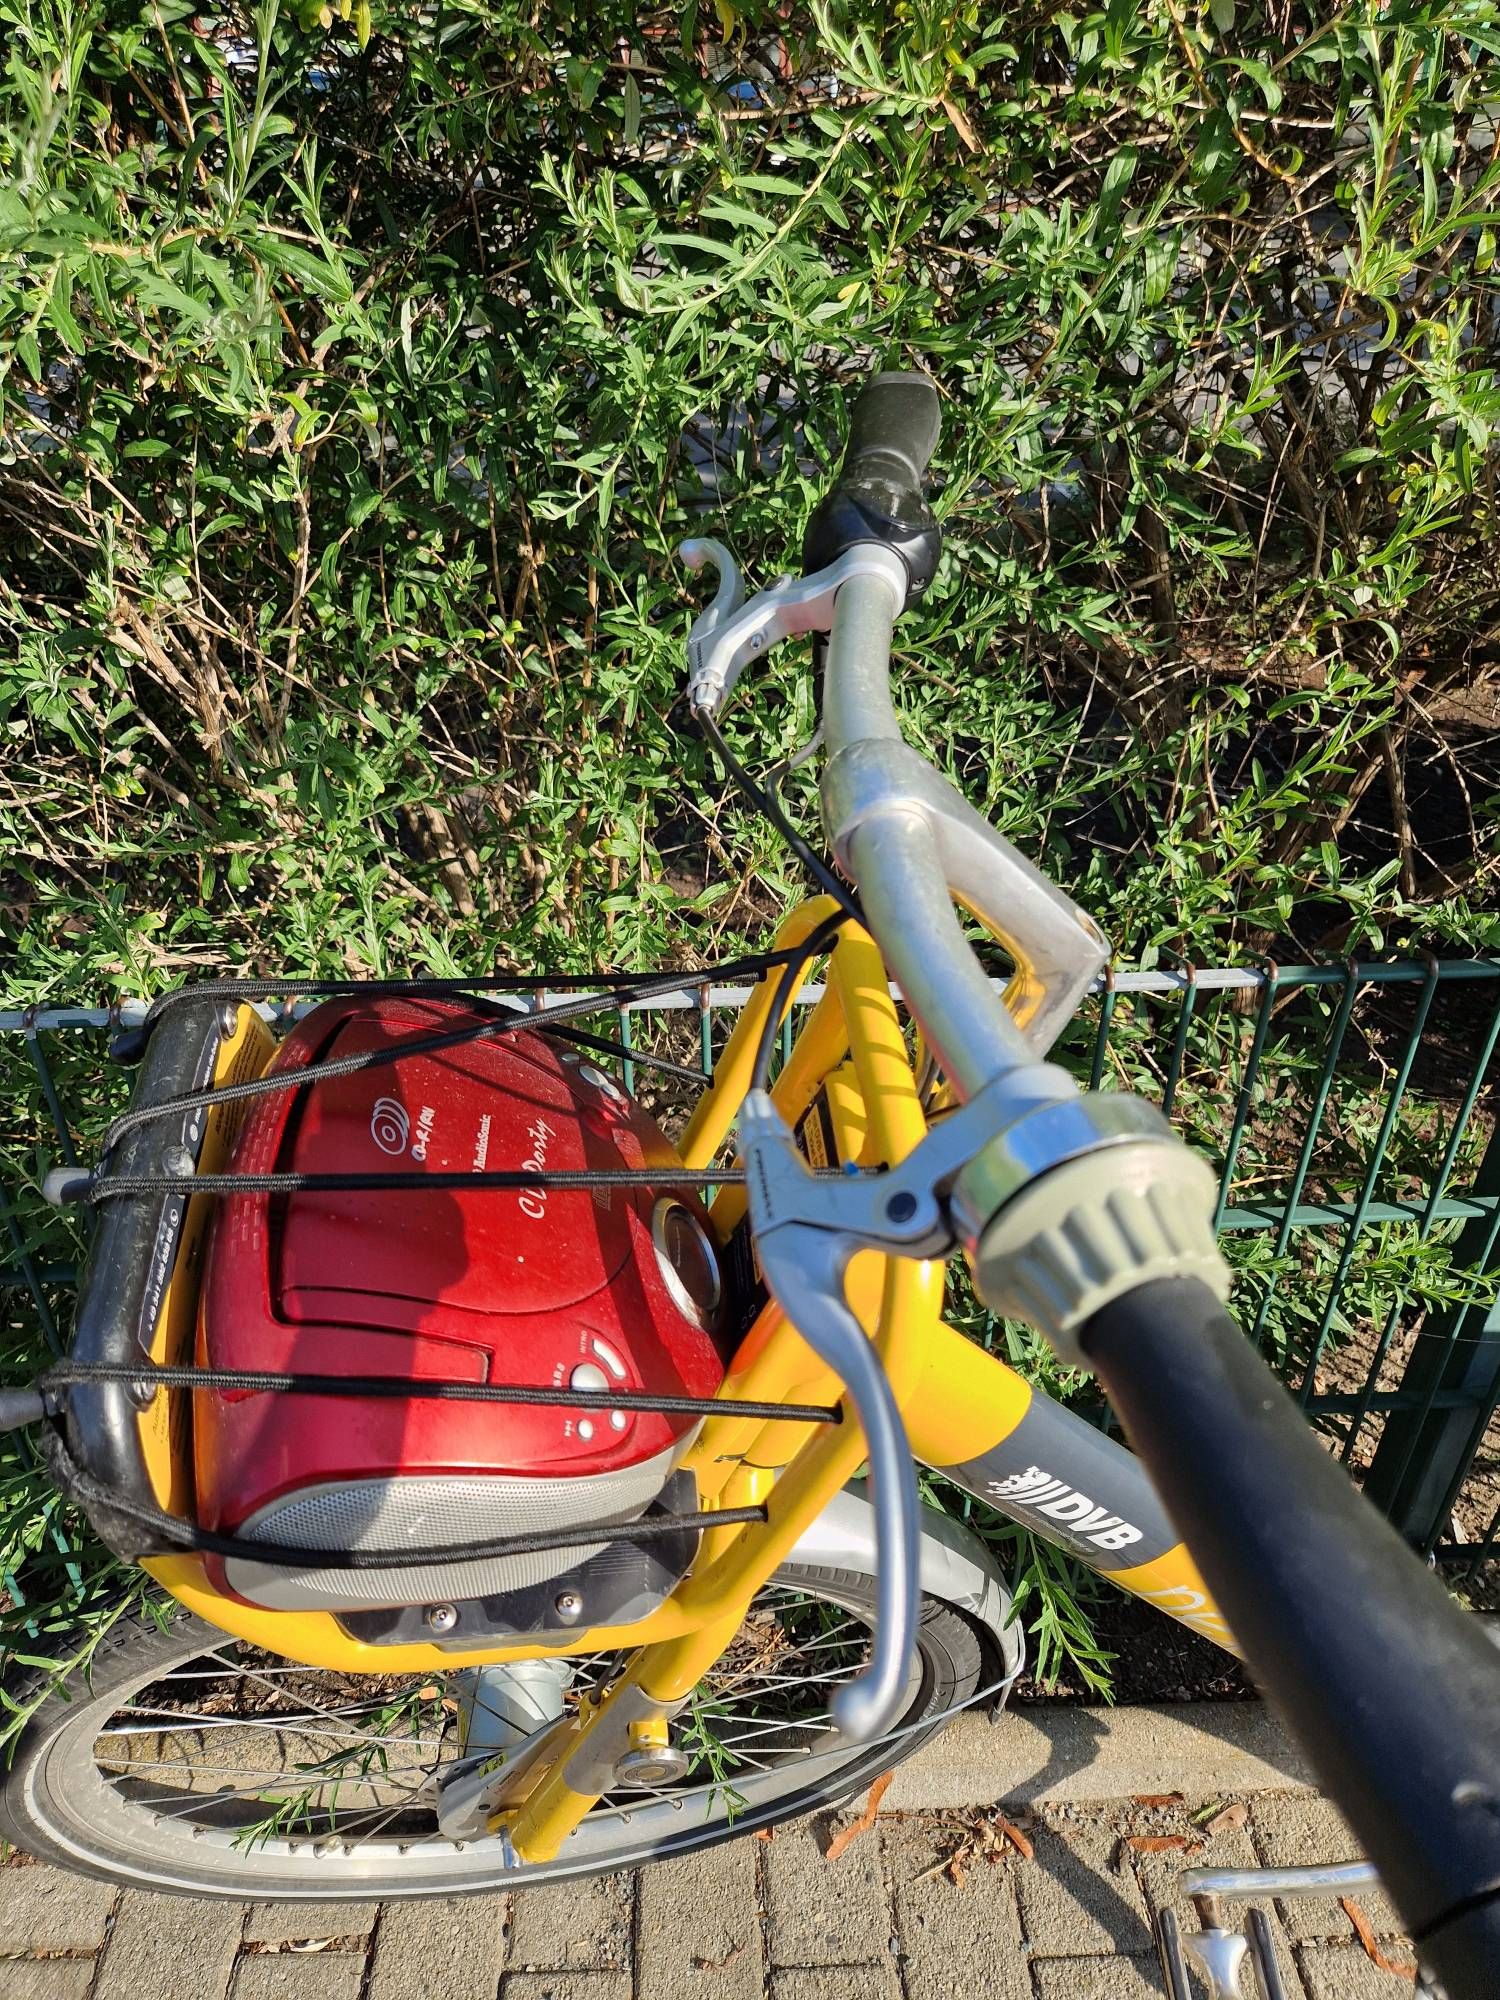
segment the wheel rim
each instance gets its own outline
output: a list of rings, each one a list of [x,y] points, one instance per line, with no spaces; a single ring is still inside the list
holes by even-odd
[[[832,1688],[856,1674],[869,1654],[869,1608],[823,1587],[775,1583],[759,1594],[739,1635],[674,1724],[674,1738],[693,1760],[682,1784],[608,1797],[590,1812],[554,1862],[517,1866],[498,1837],[455,1843],[437,1830],[431,1774],[458,1755],[455,1705],[440,1676],[344,1677],[274,1661],[232,1641],[183,1643],[181,1654],[92,1699],[79,1699],[26,1774],[31,1812],[78,1862],[154,1886],[239,1896],[359,1897],[446,1893],[503,1880],[516,1884],[628,1865],[785,1817],[802,1791],[858,1782],[888,1751],[839,1742],[825,1713]],[[569,1697],[608,1686],[620,1654],[581,1658]],[[912,1663],[907,1709],[920,1695],[922,1667]]]

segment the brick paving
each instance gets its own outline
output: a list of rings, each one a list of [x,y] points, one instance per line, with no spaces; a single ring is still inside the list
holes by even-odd
[[[1281,1792],[1247,1796],[1248,1820],[1205,1840],[1191,1802],[1048,1805],[1023,1815],[1031,1856],[977,1837],[975,1813],[886,1814],[832,1863],[824,1851],[839,1820],[826,1814],[643,1872],[548,1888],[426,1903],[221,1905],[124,1892],[38,1866],[0,1867],[0,2000],[1162,2000],[1149,1925],[1185,1861],[1182,1851],[1129,1848],[1127,1835],[1203,1840],[1193,1859],[1216,1866],[1347,1861],[1355,1846],[1333,1810],[1313,1795]],[[1272,1912],[1283,1974],[1294,2000],[1392,2000],[1411,1993],[1410,1981],[1371,1962],[1338,1902],[1319,1898]],[[1410,1959],[1393,1910],[1372,1890],[1358,1899],[1388,1959]]]

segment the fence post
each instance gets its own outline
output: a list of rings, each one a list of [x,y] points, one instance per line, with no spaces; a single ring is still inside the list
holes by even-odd
[[[1500,1296],[1490,1303],[1476,1297],[1450,1305],[1434,1323],[1419,1333],[1399,1389],[1408,1406],[1391,1412],[1364,1483],[1364,1492],[1415,1546],[1429,1552],[1442,1534],[1445,1521],[1500,1398]],[[1476,1175],[1472,1193],[1484,1203],[1483,1211],[1466,1221],[1454,1245],[1453,1266],[1480,1279],[1493,1273],[1500,1228],[1500,1125],[1496,1125]]]

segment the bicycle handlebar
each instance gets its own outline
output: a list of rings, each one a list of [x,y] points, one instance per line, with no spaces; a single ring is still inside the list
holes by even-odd
[[[1317,1443],[1303,1416],[1211,1293],[1192,1281],[1157,1281],[1104,1307],[1083,1330],[1080,1342],[1265,1691],[1283,1712],[1323,1783],[1346,1814],[1430,1964],[1454,1997],[1493,1992],[1500,1951],[1500,1662],[1494,1646]]]
[[[821,785],[825,823],[837,856],[858,886],[868,924],[920,1028],[962,1099],[1010,1094],[1015,1117],[966,1194],[962,1174],[950,1193],[978,1290],[992,1310],[1034,1318],[1066,1359],[1097,1368],[1137,1450],[1259,1678],[1380,1868],[1425,1955],[1457,2000],[1491,1993],[1500,1959],[1500,1654],[1353,1487],[1208,1288],[1183,1272],[1222,1270],[1188,1165],[1170,1131],[1128,1131],[1134,1158],[1108,1154],[1109,1119],[1098,1116],[1095,1148],[1055,1139],[1078,1100],[1072,1080],[1035,1061],[1097,971],[1107,948],[1088,920],[951,792],[903,740],[888,689],[892,624],[935,568],[935,529],[921,545],[927,576],[912,561],[913,487],[935,439],[936,395],[923,379],[881,375],[859,399],[844,467],[808,531],[808,563],[862,562],[836,589],[826,658],[823,724],[830,759]],[[1003,1006],[966,940],[953,899],[984,914],[1018,962]],[[1024,1031],[1035,988],[1048,1003],[1042,1035]],[[1029,1237],[1013,1225],[1027,1199],[1041,1216]],[[1150,1239],[1132,1271],[1133,1237]]]

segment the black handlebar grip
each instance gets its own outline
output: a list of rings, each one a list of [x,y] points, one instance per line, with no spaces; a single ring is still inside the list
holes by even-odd
[[[1349,1819],[1450,2000],[1477,2000],[1500,1992],[1500,1652],[1318,1444],[1305,1419],[1212,1295],[1194,1280],[1150,1282],[1099,1311],[1083,1330],[1081,1343],[1260,1683],[1292,1728],[1327,1791]]]
[[[886,478],[906,485],[919,493],[942,427],[939,399],[930,377],[914,372],[886,371],[870,376],[855,404],[840,477]]]
[[[803,569],[807,575],[827,567],[856,545],[872,543],[889,548],[901,558],[908,575],[907,603],[921,594],[933,577],[941,550],[941,533],[922,492],[924,476],[939,438],[941,418],[938,395],[932,381],[921,373],[886,371],[869,377],[854,406],[848,443],[837,479],[812,515],[803,541]]]

